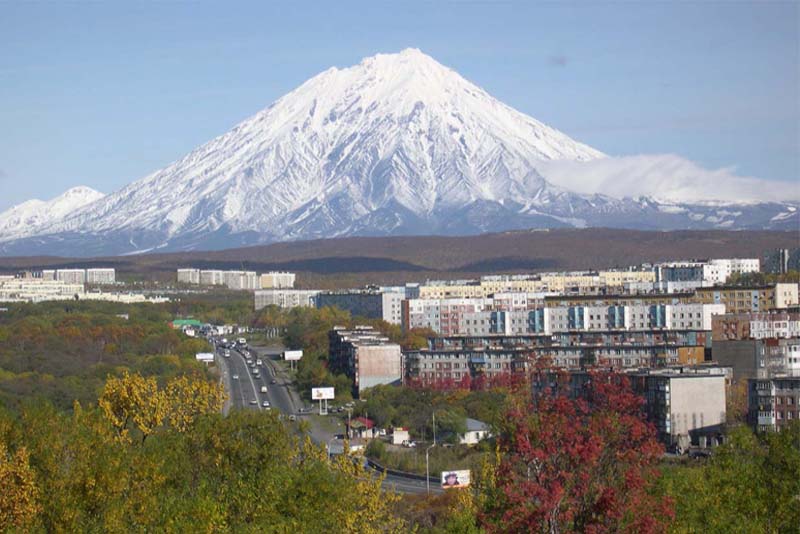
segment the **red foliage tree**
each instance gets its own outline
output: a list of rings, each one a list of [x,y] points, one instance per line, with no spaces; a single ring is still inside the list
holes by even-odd
[[[618,375],[595,373],[578,392],[565,391],[564,380],[551,381],[556,387],[545,387],[532,394],[531,384],[517,393],[505,418],[505,425],[499,437],[501,461],[481,519],[488,532],[541,532],[546,533],[581,532],[597,534],[614,532],[647,533],[664,532],[672,514],[671,502],[653,494],[652,487],[658,475],[655,465],[664,448],[656,441],[654,428],[644,421],[641,408],[643,400],[632,392],[626,378]]]

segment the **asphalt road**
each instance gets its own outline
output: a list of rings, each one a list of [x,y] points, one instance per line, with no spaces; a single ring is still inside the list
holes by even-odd
[[[299,412],[305,405],[297,393],[289,377],[285,375],[275,361],[281,357],[282,347],[253,347],[245,349],[252,354],[251,359],[255,361],[260,358],[263,364],[255,367],[259,370],[260,377],[253,377],[253,368],[247,366],[245,352],[239,349],[230,349],[230,357],[224,357],[225,349],[217,348],[217,360],[221,366],[222,377],[230,396],[225,412],[230,408],[264,410],[261,405],[264,400],[269,401],[271,410],[277,410],[282,414],[302,417],[306,414]],[[427,492],[426,483],[422,480],[412,479],[395,475],[387,475],[382,485],[385,489],[403,493],[421,494]],[[335,435],[313,423],[313,419],[309,419],[311,440],[326,448]],[[441,489],[436,481],[431,480],[431,493],[442,493]],[[261,393],[262,386],[267,387],[267,394]],[[252,404],[251,400],[256,400],[258,404]],[[233,375],[238,375],[238,379],[233,379]]]

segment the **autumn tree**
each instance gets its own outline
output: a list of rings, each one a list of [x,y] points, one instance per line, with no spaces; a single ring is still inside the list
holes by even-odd
[[[39,491],[35,481],[35,474],[29,463],[29,454],[25,447],[20,447],[15,453],[10,454],[5,444],[0,440],[0,531],[4,532],[13,529],[24,530],[33,523],[41,509],[39,501]]]
[[[585,387],[573,398],[566,389],[547,387],[533,395],[529,387],[520,389],[512,398],[499,435],[500,461],[496,475],[496,485],[489,491],[482,519],[487,532],[538,532],[554,534],[568,532],[604,533],[617,532],[645,533],[664,532],[671,513],[670,500],[652,495],[652,485],[657,476],[655,466],[663,450],[655,438],[654,429],[642,419],[642,399],[632,393],[625,377],[594,373]]]
[[[185,432],[198,416],[208,414],[219,413],[222,409],[225,399],[224,387],[220,383],[211,382],[199,377],[190,377],[185,375],[173,378],[168,382],[164,392],[168,424],[180,432]]]
[[[161,425],[167,413],[167,406],[164,393],[160,391],[155,377],[143,377],[137,373],[131,374],[126,370],[121,377],[109,377],[98,401],[100,407],[106,417],[116,430],[119,437],[125,440],[129,435],[129,431],[132,426],[142,434],[142,442]]]

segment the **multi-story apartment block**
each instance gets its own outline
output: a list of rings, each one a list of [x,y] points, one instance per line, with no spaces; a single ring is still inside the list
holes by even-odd
[[[254,290],[258,288],[259,282],[256,272],[248,271],[223,271],[223,280],[224,284],[228,289],[235,290]]]
[[[748,418],[751,425],[758,431],[771,431],[780,430],[789,424],[800,419],[800,374],[763,378],[756,378],[748,380]],[[800,366],[800,359],[797,364]]]
[[[800,338],[795,338],[785,339],[772,338],[752,339],[713,339],[712,344],[712,353],[713,359],[722,365],[732,367],[734,380],[757,378],[767,378],[781,374],[800,370]]]
[[[800,337],[800,312],[783,312],[774,311],[770,312],[728,314],[718,315],[713,318],[712,325],[713,338],[720,341],[725,340],[760,339],[774,338],[783,339]]]
[[[56,279],[67,284],[86,284],[86,269],[58,269],[56,272]]]
[[[298,307],[315,307],[315,298],[319,292],[318,290],[282,289],[266,289],[264,290],[256,290],[254,293],[254,304],[255,310],[259,310],[265,307],[273,305],[284,309],[288,309]]]
[[[86,282],[90,284],[105,285],[115,284],[116,280],[115,275],[115,269],[111,268],[90,268],[86,270]]]
[[[177,282],[187,284],[200,284],[200,270],[192,268],[178,268],[177,271]]]
[[[402,380],[402,356],[400,346],[394,343],[390,343],[388,339],[369,326],[358,326],[352,330],[348,330],[342,327],[335,327],[329,333],[329,367],[335,373],[343,373],[353,380],[353,393],[357,396],[366,389],[381,384],[399,384]]]
[[[500,336],[496,335],[431,337],[427,349],[405,352],[405,379],[410,383],[416,383],[426,386],[456,386],[468,376],[471,380],[482,376],[490,379],[510,373],[525,372],[534,361],[545,360],[551,365],[564,369],[581,369],[594,366],[619,370],[635,368],[704,363],[706,348],[704,333],[692,332],[659,333],[647,331],[621,335],[618,331],[593,334],[525,335]]]
[[[327,306],[334,306],[350,312],[352,316],[368,318],[381,319],[392,324],[401,324],[401,314],[402,310],[401,303],[405,294],[398,291],[364,290],[352,290],[350,291],[320,292],[316,297],[316,307],[321,308]]]
[[[695,291],[691,301],[712,304],[724,304],[728,313],[738,313],[761,312],[778,309],[783,309],[798,306],[798,284],[786,283],[778,283],[773,285],[753,287],[743,287],[733,286],[706,288],[700,288]]]
[[[69,300],[82,298],[85,294],[84,283],[70,283],[58,280],[28,279],[17,279],[12,276],[0,279],[0,302],[39,302],[55,300]]]
[[[635,391],[644,397],[646,417],[655,425],[659,439],[668,446],[679,444],[683,438],[688,442],[699,444],[720,435],[726,420],[726,382],[724,373],[707,370],[670,370],[653,369],[645,371],[627,374]]]
[[[499,301],[495,298],[471,299],[449,299],[435,300],[411,299],[403,302],[403,324],[405,328],[429,328],[443,335],[465,334],[469,335],[542,333],[547,334],[558,332],[661,329],[692,330],[711,330],[712,316],[726,311],[724,305],[714,304],[661,304],[611,305],[607,304],[535,307],[540,301],[521,298],[517,300],[509,299]]]
[[[269,272],[267,273],[263,273],[260,278],[260,287],[263,289],[272,289],[270,288],[280,289],[293,288],[295,283],[296,277],[295,273],[287,272]]]
[[[46,270],[42,270],[42,279],[48,281],[52,281],[56,280],[56,270],[50,269],[44,269]]]
[[[225,284],[224,272],[220,270],[201,270],[199,274],[200,280],[200,285],[209,286],[214,286],[218,285],[221,286]]]

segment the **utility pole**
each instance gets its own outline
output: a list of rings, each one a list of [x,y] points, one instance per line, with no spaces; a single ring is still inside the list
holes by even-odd
[[[435,416],[435,412],[432,412],[433,426],[433,446],[437,445],[436,444],[436,427]]]
[[[435,442],[434,444],[429,446],[426,450],[426,487],[427,495],[430,495],[430,486],[429,463],[429,452],[434,446],[435,448]]]

